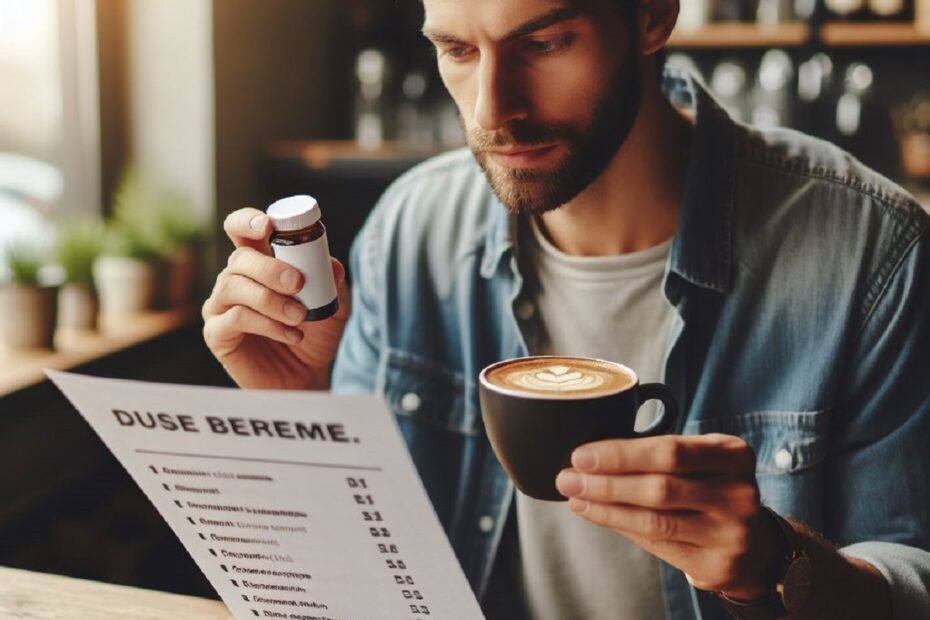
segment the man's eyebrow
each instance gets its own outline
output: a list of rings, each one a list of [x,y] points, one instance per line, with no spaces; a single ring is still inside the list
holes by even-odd
[[[465,43],[460,39],[453,35],[437,31],[430,30],[424,27],[421,33],[428,39],[436,43],[441,43],[456,44]]]
[[[584,11],[579,6],[569,6],[555,9],[538,17],[532,19],[516,27],[503,37],[503,41],[508,42],[525,36],[553,25],[576,18]]]
[[[509,42],[550,26],[578,17],[583,11],[579,6],[558,8],[527,21],[508,32],[503,38],[502,42]],[[424,27],[422,32],[425,37],[436,43],[464,43],[461,39],[454,35],[438,31],[434,31]]]

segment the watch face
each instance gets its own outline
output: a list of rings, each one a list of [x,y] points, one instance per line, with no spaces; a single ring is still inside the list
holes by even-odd
[[[789,613],[798,613],[807,601],[811,590],[812,574],[812,568],[810,560],[805,556],[801,556],[794,559],[789,566],[782,583],[781,592],[783,604]]]

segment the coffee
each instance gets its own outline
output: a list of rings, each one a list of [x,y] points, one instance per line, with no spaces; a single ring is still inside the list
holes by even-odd
[[[487,373],[485,379],[492,385],[505,390],[516,392],[528,397],[537,396],[548,398],[584,398],[600,396],[628,389],[636,384],[636,375],[619,364],[592,359],[567,357],[538,357],[514,360],[498,366]]]
[[[560,469],[571,466],[571,451],[584,444],[605,439],[646,437],[667,433],[674,429],[679,417],[677,402],[667,387],[661,384],[640,384],[634,371],[621,364],[596,359],[559,356],[539,356],[506,360],[488,366],[479,374],[479,397],[485,430],[497,458],[518,489],[533,498],[556,501],[565,500],[554,485]],[[637,413],[642,403],[656,398],[665,404],[661,416],[647,429],[638,432],[634,427]]]

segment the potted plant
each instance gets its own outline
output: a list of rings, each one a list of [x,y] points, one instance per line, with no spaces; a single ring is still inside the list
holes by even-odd
[[[0,285],[0,342],[13,349],[52,349],[57,311],[57,287],[43,285],[40,280],[40,272],[46,261],[44,252],[36,244],[22,240],[9,243],[4,252],[4,259],[11,277],[10,282]]]
[[[207,229],[194,212],[190,204],[182,194],[165,191],[158,209],[159,226],[165,253],[164,258],[166,267],[165,300],[170,307],[185,307],[192,302],[199,275],[202,256],[201,250],[208,237]]]
[[[99,297],[102,316],[131,314],[151,309],[155,306],[159,283],[160,256],[156,215],[157,198],[150,182],[135,167],[128,167],[123,174],[114,196],[113,205],[113,217],[107,224],[104,247],[101,254],[94,263],[93,274]]]
[[[116,316],[136,313],[152,309],[156,298],[159,272],[158,253],[143,236],[131,225],[119,222],[111,222],[107,229],[103,251],[93,264],[93,277],[99,296],[101,314],[105,316]]]
[[[103,249],[104,228],[99,221],[85,221],[59,226],[55,249],[55,258],[63,273],[64,283],[59,291],[58,306],[58,324],[61,328],[84,330],[96,330],[99,305],[96,290],[93,283],[93,265]]]

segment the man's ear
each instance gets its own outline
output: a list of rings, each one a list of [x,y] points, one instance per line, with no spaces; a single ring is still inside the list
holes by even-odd
[[[645,55],[651,55],[664,48],[678,19],[679,9],[679,0],[640,0],[639,22],[640,34],[640,54]]]

